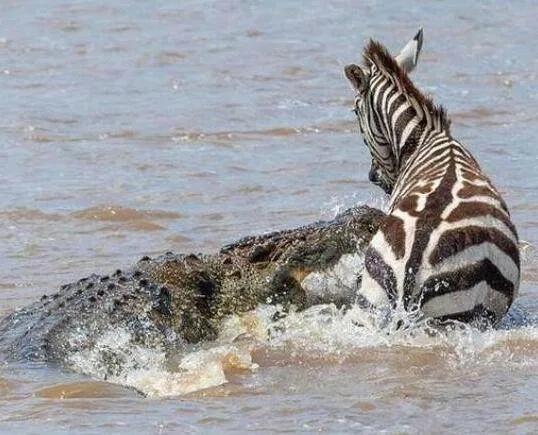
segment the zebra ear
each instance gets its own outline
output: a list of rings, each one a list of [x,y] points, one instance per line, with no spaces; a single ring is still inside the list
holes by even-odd
[[[367,79],[366,75],[363,71],[359,66],[354,64],[350,64],[345,67],[344,71],[345,75],[351,84],[354,90],[358,93],[362,93],[365,88],[366,88],[367,84]]]
[[[423,30],[421,27],[412,40],[410,40],[396,57],[395,59],[399,66],[408,73],[409,73],[416,67],[420,53],[422,48],[423,38]]]

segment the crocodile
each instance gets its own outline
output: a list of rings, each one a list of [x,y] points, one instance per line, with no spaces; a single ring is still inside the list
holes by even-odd
[[[93,274],[75,282],[62,285],[56,293],[43,295],[39,300],[0,319],[0,354],[5,359],[15,361],[42,361],[70,368],[72,355],[92,349],[106,332],[124,330],[129,332],[128,346],[164,349],[169,352],[176,352],[194,344],[216,339],[223,322],[228,316],[250,311],[260,304],[276,304],[282,316],[291,308],[301,310],[320,303],[333,303],[339,306],[353,302],[356,287],[360,281],[360,258],[384,215],[381,211],[365,206],[355,206],[328,221],[321,221],[294,229],[247,237],[226,246],[213,254],[177,254],[169,252],[155,258],[143,257],[132,267],[124,271],[119,269],[108,275]],[[102,365],[111,376],[122,367],[126,355],[118,345],[101,351]]]

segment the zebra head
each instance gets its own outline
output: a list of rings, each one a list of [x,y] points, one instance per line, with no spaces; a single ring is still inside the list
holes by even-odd
[[[399,132],[408,120],[402,117],[398,118],[394,114],[402,115],[398,108],[406,98],[400,98],[404,91],[398,80],[394,75],[405,76],[413,70],[417,64],[419,55],[421,51],[423,38],[422,29],[412,38],[396,57],[389,60],[393,65],[387,69],[383,67],[388,52],[379,42],[371,41],[364,51],[364,66],[352,64],[345,67],[345,74],[355,93],[354,111],[357,116],[360,131],[372,157],[372,163],[369,175],[370,181],[379,186],[387,193],[391,193],[399,173],[402,147],[400,142],[401,136]]]

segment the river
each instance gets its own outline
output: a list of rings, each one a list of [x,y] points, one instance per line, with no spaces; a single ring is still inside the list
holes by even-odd
[[[395,51],[424,26],[424,51],[413,77],[416,84],[448,109],[454,136],[467,144],[506,199],[524,245],[522,286],[514,310],[527,320],[496,331],[480,332],[467,328],[436,338],[419,332],[388,337],[378,331],[358,336],[350,315],[323,306],[290,317],[268,338],[270,308],[264,307],[246,317],[230,319],[219,344],[193,353],[188,379],[154,368],[159,355],[144,355],[148,366],[111,383],[41,365],[0,363],[0,433],[156,433],[246,431],[267,432],[460,433],[536,433],[538,427],[538,258],[533,247],[538,246],[538,53],[536,49],[538,5],[535,1],[321,1],[92,1],[2,0],[0,39],[0,313],[6,313],[85,275],[131,265],[141,256],[168,252],[209,252],[241,236],[287,228],[334,216],[337,211],[358,203],[384,206],[383,192],[368,182],[369,159],[351,112],[352,94],[342,72],[345,64],[359,61],[364,43],[373,36]]]

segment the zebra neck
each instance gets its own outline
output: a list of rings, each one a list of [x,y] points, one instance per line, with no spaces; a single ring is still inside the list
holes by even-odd
[[[439,138],[444,137],[449,137],[449,123],[443,120],[444,112],[433,112],[422,103],[411,97],[407,97],[405,102],[396,109],[392,111],[390,117],[387,121],[392,135],[389,134],[392,150],[396,159],[396,165],[401,174],[401,172],[416,153],[426,150],[435,145]]]
[[[406,172],[406,168],[413,164],[414,161],[422,155],[427,154],[435,148],[453,140],[450,135],[446,130],[437,128],[427,128],[430,127],[429,123],[420,121],[416,121],[413,133],[409,135],[406,142],[400,147],[399,162],[399,179],[401,175]]]
[[[413,152],[403,158],[401,164],[399,172],[389,203],[390,210],[402,197],[406,190],[407,178],[410,176],[417,177],[417,167],[421,167],[428,160],[434,159],[436,155],[442,152],[448,146],[458,144],[452,138],[448,132],[441,130],[427,132],[422,132],[421,136],[421,140],[412,145]]]

